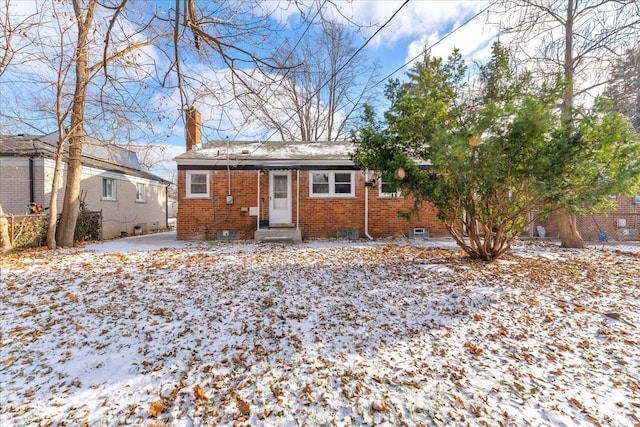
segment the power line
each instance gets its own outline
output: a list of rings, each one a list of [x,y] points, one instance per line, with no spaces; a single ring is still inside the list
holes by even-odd
[[[453,34],[487,11],[491,5],[489,4],[479,12],[474,15],[452,30],[431,45],[425,48],[427,50],[432,49]],[[406,62],[388,75],[373,85],[372,88],[387,80],[395,74],[406,67],[411,63],[420,57],[424,53],[420,53]]]
[[[289,52],[283,63],[286,64],[289,60],[301,42],[308,32],[311,26],[320,12],[323,6],[326,4],[327,0],[323,0],[322,4],[318,6],[316,12],[307,25],[305,29],[298,39],[294,46]],[[291,71],[291,68],[288,68],[275,89],[274,94],[281,86],[283,81]],[[246,120],[245,123],[237,130],[234,140],[239,135],[246,124]]]
[[[294,114],[290,115],[287,120],[283,122],[280,126],[284,126],[294,118],[301,110],[304,107],[323,89],[353,60],[371,41],[374,37],[388,25],[409,2],[409,0],[405,0],[403,4],[388,18],[386,22],[381,26],[366,40],[364,44],[353,53],[346,62],[335,71],[332,74],[319,88],[315,90],[311,96],[296,110]],[[272,137],[279,131],[275,130],[271,134],[252,151],[250,155],[238,164],[241,164],[260,148]]]

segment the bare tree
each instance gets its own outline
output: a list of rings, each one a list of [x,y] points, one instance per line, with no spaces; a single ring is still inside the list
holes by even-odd
[[[282,140],[314,141],[320,139],[330,141],[342,138],[353,128],[358,117],[357,113],[364,103],[372,102],[376,95],[374,87],[379,78],[378,67],[363,54],[357,52],[359,43],[351,29],[337,22],[325,20],[299,38],[299,44],[292,46],[288,43],[281,47],[275,57],[275,62],[287,71],[274,76],[272,82],[244,92],[239,100],[244,106],[246,118],[276,132]]]
[[[28,15],[17,19],[12,19],[11,4],[10,0],[3,0],[0,6],[0,30],[3,36],[3,41],[0,45],[1,54],[0,55],[0,77],[2,77],[10,65],[17,65],[15,59],[17,54],[29,45],[27,35],[30,30],[35,24],[34,19],[38,16],[37,12]],[[2,205],[0,202],[0,254],[4,254],[10,252],[12,248],[8,230],[8,221],[4,215]],[[16,38],[22,39],[18,42]]]
[[[56,14],[57,17],[56,22],[58,26],[58,32],[60,37],[58,47],[59,53],[56,70],[56,97],[55,104],[56,108],[57,138],[58,144],[55,155],[54,169],[49,204],[49,218],[46,239],[46,244],[49,249],[56,249],[57,246],[56,237],[58,214],[58,208],[57,203],[62,172],[62,165],[64,152],[64,148],[67,142],[67,132],[65,128],[65,123],[70,112],[68,103],[65,103],[65,83],[71,67],[72,61],[66,61],[65,49],[66,45],[65,40],[67,33],[71,31],[72,26],[68,24],[68,20],[59,20],[60,15]]]
[[[567,87],[560,106],[564,121],[569,129],[573,124],[577,103],[585,103],[611,79],[610,72],[612,63],[628,49],[637,46],[640,39],[640,4],[634,1],[614,0],[583,1],[579,0],[496,0],[496,5],[502,19],[502,29],[514,37],[513,46],[530,66],[534,67],[537,75],[555,78],[559,75],[566,81]],[[584,242],[577,229],[575,213],[569,209],[558,212],[559,236],[563,247],[584,248]]]
[[[104,109],[105,95],[107,86],[116,88],[115,93],[121,93],[118,89],[120,82],[117,77],[109,74],[108,65],[145,46],[150,46],[158,37],[144,38],[139,41],[132,41],[110,50],[111,36],[118,20],[124,16],[129,0],[120,0],[108,6],[103,5],[97,0],[73,0],[73,12],[77,28],[76,39],[76,46],[73,57],[75,80],[73,98],[71,106],[70,127],[66,137],[69,142],[66,181],[63,208],[56,242],[61,246],[72,246],[77,219],[79,214],[80,197],[80,185],[82,174],[82,147],[86,135],[85,131],[88,88],[96,76],[101,75],[103,83],[96,97]],[[103,39],[96,39],[96,15],[99,7],[106,15],[107,29]],[[101,47],[103,54],[99,60],[90,65],[90,53],[92,48]]]

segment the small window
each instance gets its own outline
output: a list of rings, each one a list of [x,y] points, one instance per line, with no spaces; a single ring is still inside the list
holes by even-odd
[[[206,171],[187,171],[186,188],[186,197],[209,197],[209,173]]]
[[[102,183],[102,198],[105,199],[109,199],[114,200],[115,198],[115,180],[111,178],[103,178]]]
[[[354,172],[314,172],[310,174],[311,179],[310,188],[310,195],[316,197],[337,197],[354,196]]]
[[[313,173],[312,178],[313,181],[312,186],[312,194],[330,194],[329,187],[329,173]]]
[[[349,173],[334,173],[334,192],[337,194],[351,194],[352,184],[351,179],[353,174]]]
[[[401,193],[400,189],[396,187],[387,180],[384,176],[380,176],[378,180],[379,194],[380,197],[401,197]]]
[[[145,184],[141,183],[137,183],[136,186],[136,201],[139,202],[145,202],[146,200],[146,188]]]

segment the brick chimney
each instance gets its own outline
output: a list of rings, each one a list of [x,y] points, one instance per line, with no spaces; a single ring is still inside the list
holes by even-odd
[[[201,116],[198,110],[192,105],[186,112],[185,128],[186,140],[186,150],[189,151],[193,149],[197,145],[201,144]]]

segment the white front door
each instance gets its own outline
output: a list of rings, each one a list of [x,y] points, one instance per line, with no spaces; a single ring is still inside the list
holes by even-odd
[[[291,183],[291,171],[271,171],[269,183],[269,219],[270,225],[277,224],[292,224]]]

